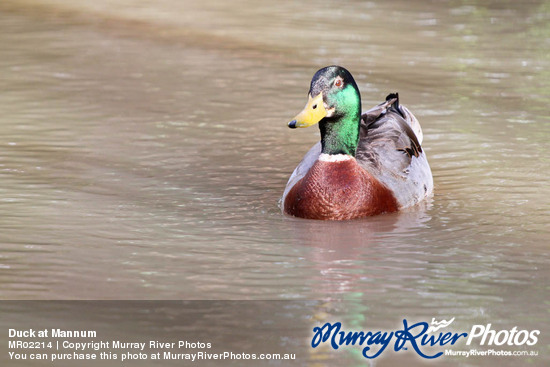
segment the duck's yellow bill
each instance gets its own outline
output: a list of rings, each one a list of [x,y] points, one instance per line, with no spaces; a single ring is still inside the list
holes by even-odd
[[[319,93],[316,97],[311,97],[311,94],[305,107],[288,125],[291,128],[303,128],[311,126],[317,123],[324,118],[327,114],[323,101],[323,94]]]

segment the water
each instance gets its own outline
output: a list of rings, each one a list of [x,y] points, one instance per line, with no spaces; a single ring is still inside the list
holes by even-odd
[[[550,3],[541,1],[519,2],[402,1],[348,2],[336,8],[333,2],[259,4],[249,1],[200,3],[189,1],[122,1],[10,0],[0,3],[0,111],[0,178],[0,215],[1,219],[0,287],[2,299],[144,299],[321,300],[332,305],[324,312],[372,326],[384,320],[452,318],[465,328],[477,322],[548,330],[550,209],[549,158],[550,123],[547,112],[550,95]],[[397,91],[424,128],[424,146],[434,174],[435,196],[428,204],[407,212],[341,223],[319,222],[285,217],[277,205],[289,175],[318,136],[318,129],[290,130],[285,124],[303,107],[310,79],[317,69],[328,64],[342,64],[356,76],[365,108],[382,101],[387,93]],[[478,359],[475,364],[513,365],[514,360]],[[537,347],[548,352],[548,337],[543,335]],[[535,365],[549,361],[547,356],[530,362]]]

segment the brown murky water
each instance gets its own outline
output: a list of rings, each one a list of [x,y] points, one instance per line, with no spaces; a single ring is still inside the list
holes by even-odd
[[[0,287],[2,299],[169,299],[322,300],[330,302],[344,320],[360,318],[364,323],[409,318],[456,317],[465,327],[475,322],[548,328],[550,211],[548,102],[550,98],[550,2],[402,1],[334,3],[326,0],[303,4],[285,1],[263,6],[251,1],[125,1],[9,0],[0,3],[0,178],[0,210],[1,224]],[[434,174],[435,196],[427,206],[405,213],[340,223],[319,222],[283,217],[277,205],[288,177],[309,147],[319,139],[317,129],[293,131],[285,125],[303,106],[310,79],[318,67],[340,63],[354,73],[366,108],[379,102],[390,92],[399,91],[402,100],[418,117],[424,129],[424,146]],[[513,363],[487,359],[474,362],[487,365]],[[548,338],[543,336],[538,349],[548,351]]]

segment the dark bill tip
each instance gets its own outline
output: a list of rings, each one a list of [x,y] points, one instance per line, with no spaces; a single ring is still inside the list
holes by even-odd
[[[292,120],[292,121],[288,123],[288,127],[293,129],[296,128],[296,124],[297,122],[296,120]]]

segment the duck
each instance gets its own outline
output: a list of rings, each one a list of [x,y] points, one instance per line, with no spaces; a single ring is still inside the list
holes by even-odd
[[[298,115],[288,123],[288,128],[304,128],[318,124],[321,139],[309,150],[290,176],[281,199],[283,212],[291,216],[309,219],[328,220],[347,220],[395,212],[414,206],[432,195],[434,186],[432,172],[422,145],[423,135],[419,122],[409,109],[399,103],[399,93],[390,93],[383,102],[365,112],[361,110],[361,98],[358,86],[350,72],[341,66],[333,65],[318,70],[312,78],[306,105]]]

